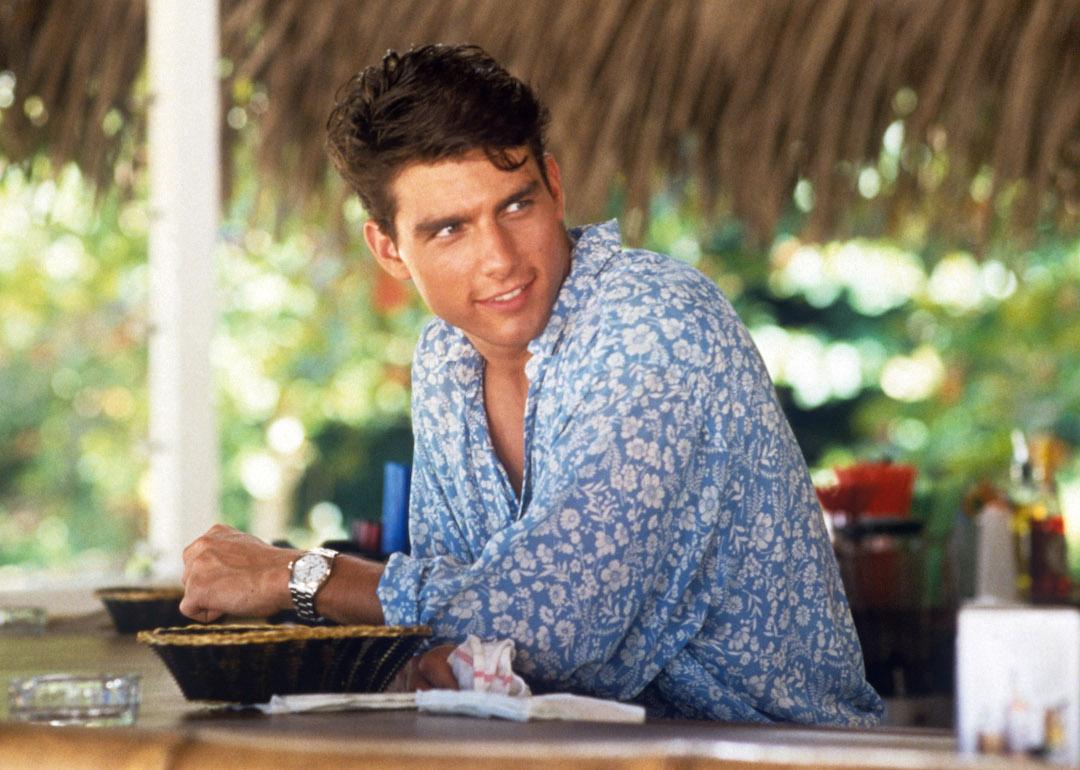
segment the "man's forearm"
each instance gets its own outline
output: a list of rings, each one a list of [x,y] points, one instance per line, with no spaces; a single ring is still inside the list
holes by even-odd
[[[340,553],[335,559],[334,566],[331,574],[316,596],[315,603],[318,614],[337,622],[347,624],[384,624],[383,610],[375,592],[383,571],[383,564]]]

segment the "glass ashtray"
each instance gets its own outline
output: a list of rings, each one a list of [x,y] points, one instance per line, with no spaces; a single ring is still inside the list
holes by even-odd
[[[118,726],[134,724],[138,714],[140,677],[136,674],[65,674],[55,673],[10,680],[8,702],[8,717],[12,720],[57,725]]]
[[[0,635],[40,635],[44,633],[47,621],[47,613],[44,608],[33,606],[0,606]]]

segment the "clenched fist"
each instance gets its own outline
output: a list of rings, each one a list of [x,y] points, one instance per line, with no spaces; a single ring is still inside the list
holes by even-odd
[[[182,580],[186,592],[179,607],[182,613],[200,622],[211,622],[225,615],[264,617],[292,607],[288,588],[290,564],[302,551],[274,547],[252,536],[227,526],[218,524],[190,544],[183,552],[184,566]]]

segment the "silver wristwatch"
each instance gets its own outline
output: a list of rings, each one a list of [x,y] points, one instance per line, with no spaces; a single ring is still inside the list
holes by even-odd
[[[334,560],[338,552],[330,549],[319,547],[304,552],[289,564],[290,572],[289,589],[295,611],[301,619],[312,622],[324,620],[315,610],[315,595],[330,576]]]

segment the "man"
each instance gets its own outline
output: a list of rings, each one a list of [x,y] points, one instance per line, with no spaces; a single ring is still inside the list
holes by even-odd
[[[185,613],[209,621],[223,613],[268,614],[288,606],[343,622],[429,624],[439,644],[419,664],[428,684],[452,686],[445,662],[448,650],[467,635],[516,641],[516,668],[536,686],[643,702],[659,713],[693,718],[866,725],[878,721],[882,702],[864,679],[861,655],[829,542],[804,462],[747,330],[715,286],[694,269],[652,252],[623,250],[614,222],[566,231],[560,167],[543,149],[546,114],[530,90],[475,47],[431,46],[386,58],[349,83],[328,122],[330,153],[370,215],[363,234],[379,265],[397,279],[411,280],[436,317],[419,339],[413,366],[413,422],[416,439],[410,512],[412,555],[396,554],[384,565],[345,556],[274,549],[234,530],[216,527],[185,550]]]

